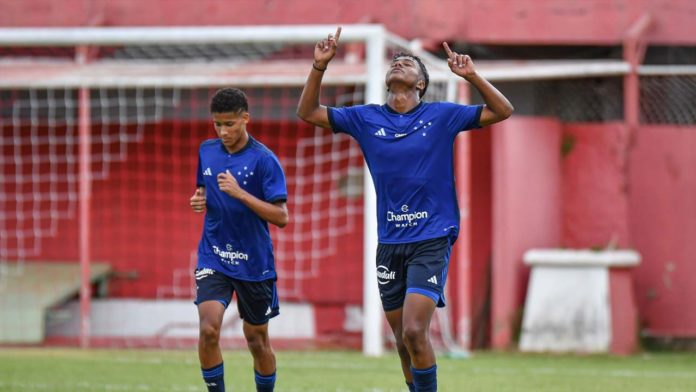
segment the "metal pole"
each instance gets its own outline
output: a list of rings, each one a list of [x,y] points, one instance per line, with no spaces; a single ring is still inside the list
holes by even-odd
[[[78,95],[78,121],[79,143],[79,236],[80,282],[80,327],[79,338],[81,347],[86,348],[90,346],[90,300],[91,296],[90,275],[90,227],[91,193],[91,142],[90,95],[88,87],[80,87]],[[76,51],[78,64],[83,64],[87,62],[89,48],[85,46],[79,46]]]

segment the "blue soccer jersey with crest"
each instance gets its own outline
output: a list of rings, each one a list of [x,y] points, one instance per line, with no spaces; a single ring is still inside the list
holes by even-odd
[[[406,243],[446,236],[457,237],[459,229],[459,213],[454,182],[453,146],[456,135],[461,131],[480,127],[479,120],[483,105],[472,106],[443,102],[428,103],[422,102],[412,110],[402,114],[395,111],[387,105],[362,105],[338,108],[328,108],[329,121],[334,132],[344,132],[356,139],[362,149],[376,189],[378,233],[379,243]]]
[[[271,203],[287,200],[287,195],[285,175],[277,158],[267,147],[250,137],[246,146],[241,150],[232,154],[227,151],[220,139],[213,139],[203,142],[200,147],[197,180],[197,187],[205,186],[206,198],[206,212],[202,237],[198,249],[198,268],[210,268],[237,279],[249,281],[259,281],[276,278],[273,248],[267,222],[240,201],[228,195],[220,190],[217,181],[217,174],[229,171],[243,189],[261,200]]]

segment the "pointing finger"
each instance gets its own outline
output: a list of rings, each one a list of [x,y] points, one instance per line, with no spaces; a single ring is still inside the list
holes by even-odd
[[[453,54],[453,53],[449,47],[447,43],[448,42],[443,42],[443,46],[445,50],[448,57],[452,58]]]
[[[342,27],[338,25],[334,38],[336,42],[337,43],[338,43],[342,29]]]

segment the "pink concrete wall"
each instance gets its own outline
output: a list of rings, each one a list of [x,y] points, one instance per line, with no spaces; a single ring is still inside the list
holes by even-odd
[[[691,311],[696,293],[694,278],[696,274],[696,179],[696,128],[672,126],[640,126],[632,136],[622,123],[604,124],[567,124],[564,128],[564,138],[573,145],[563,162],[563,245],[574,248],[603,247],[613,242],[616,246],[633,248],[642,255],[642,263],[633,272],[635,295],[643,331],[651,335],[691,337],[696,336],[696,312]]]
[[[75,26],[87,24],[96,17],[106,26],[225,25],[291,24],[384,23],[389,30],[408,38],[419,38],[432,47],[439,46],[442,40],[518,44],[589,44],[616,44],[621,42],[628,27],[644,12],[651,12],[656,23],[647,35],[648,42],[695,43],[696,29],[692,21],[696,12],[696,2],[689,0],[590,0],[578,1],[534,0],[411,0],[404,5],[404,0],[361,1],[285,0],[151,0],[147,1],[137,0],[0,0],[0,26]]]
[[[515,325],[519,324],[529,270],[522,263],[523,252],[534,247],[558,247],[561,242],[561,133],[561,125],[557,120],[544,118],[514,117],[494,126],[492,147],[493,165],[493,220],[492,347],[497,348],[507,348],[512,342]]]
[[[616,267],[610,268],[609,275],[609,289],[611,320],[611,339],[609,351],[613,354],[627,355],[636,352],[638,348],[639,332],[638,315],[634,291],[634,287],[631,268],[621,268]]]
[[[618,246],[627,246],[629,242],[629,233],[626,174],[628,169],[627,150],[629,141],[628,132],[622,123],[594,123],[592,124],[568,124],[564,126],[564,140],[569,150],[563,160],[563,180],[562,184],[563,200],[563,245],[570,248],[603,248],[612,243]]]
[[[631,242],[635,249],[641,253],[643,261],[634,274],[637,300],[643,327],[648,334],[665,336],[696,337],[696,313],[693,302],[696,295],[696,127],[660,126],[643,126],[638,130],[630,158],[630,170],[628,174],[629,190],[628,202]]]

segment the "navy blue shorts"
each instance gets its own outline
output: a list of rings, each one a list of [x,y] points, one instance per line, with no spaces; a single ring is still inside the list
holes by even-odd
[[[218,301],[226,308],[230,303],[234,292],[237,297],[237,307],[241,318],[250,324],[257,325],[265,324],[272,318],[279,314],[279,304],[275,279],[271,279],[257,282],[235,279],[208,268],[195,270],[196,288],[196,305],[206,301]]]
[[[389,311],[402,308],[407,293],[417,293],[430,297],[440,308],[445,306],[444,288],[447,276],[452,245],[450,237],[440,237],[438,238],[403,244],[379,244],[377,250],[377,278],[383,309]]]

